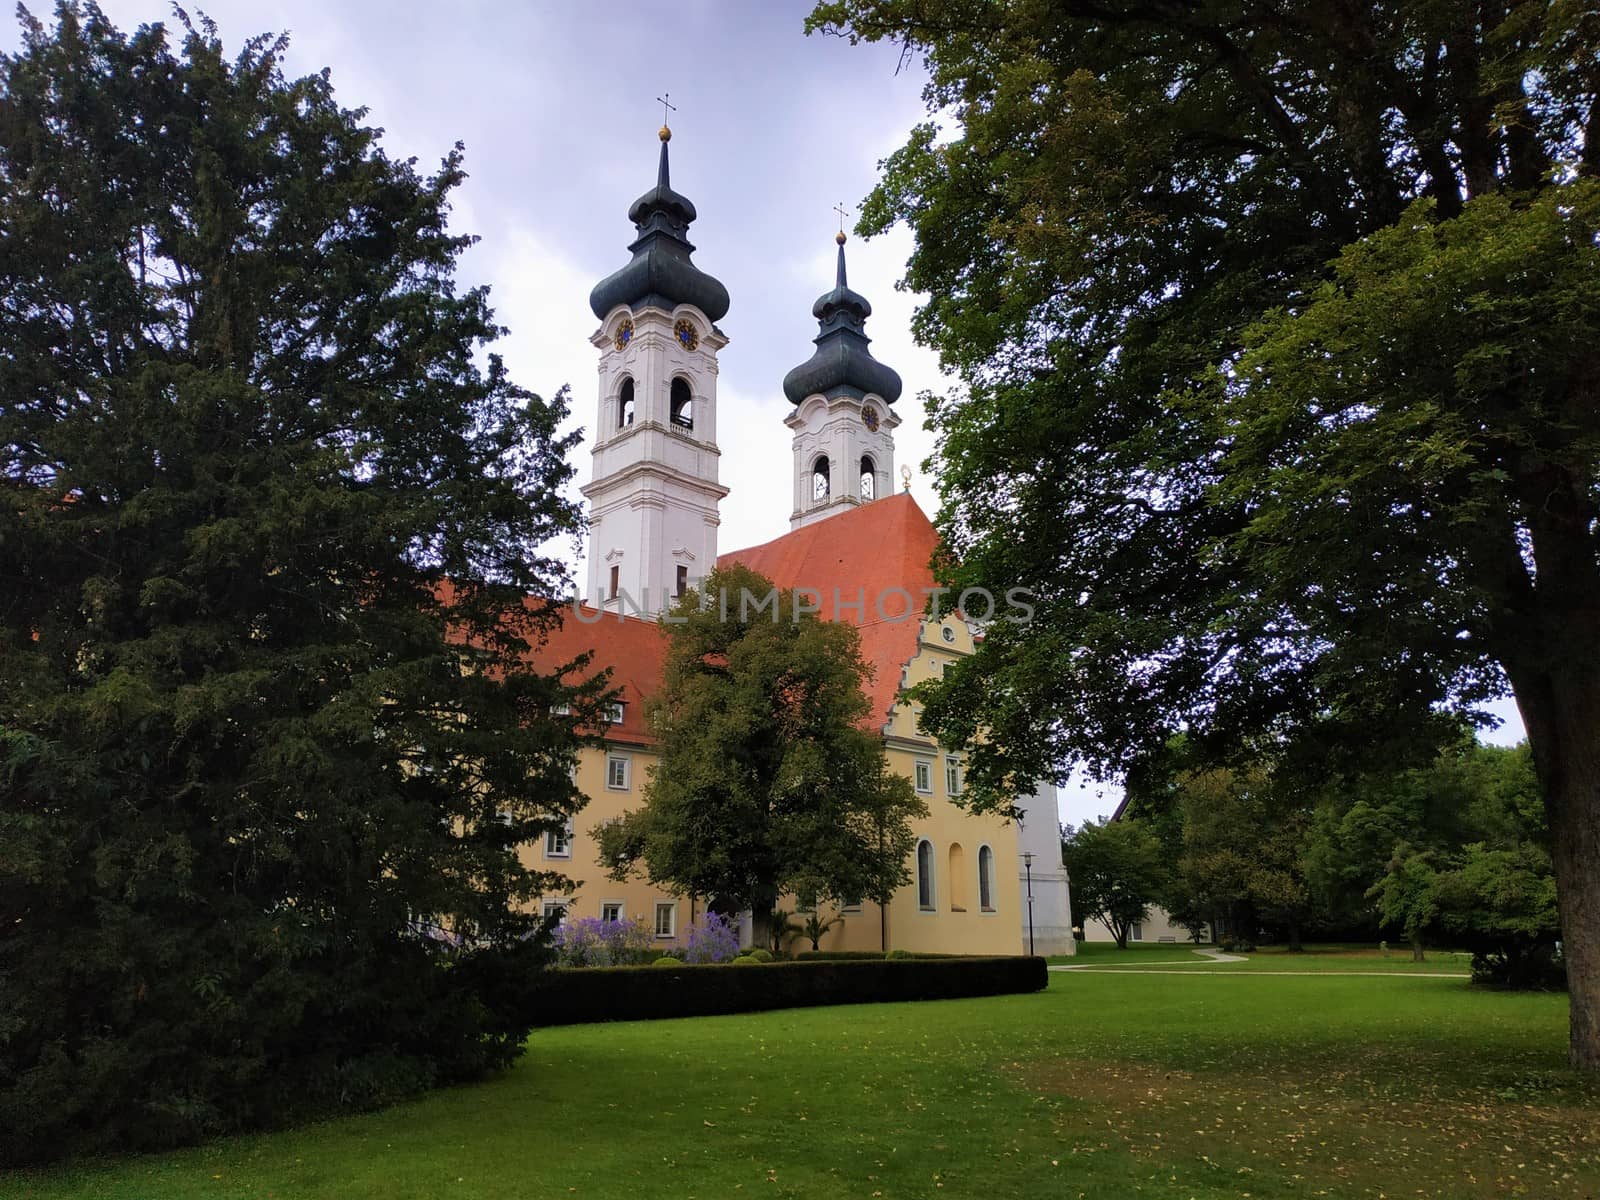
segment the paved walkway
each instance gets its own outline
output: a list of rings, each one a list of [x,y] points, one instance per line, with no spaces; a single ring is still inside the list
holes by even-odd
[[[1126,970],[1143,970],[1150,967],[1185,966],[1205,966],[1212,962],[1226,963],[1248,961],[1242,956],[1229,954],[1215,949],[1196,949],[1191,952],[1204,958],[1177,960],[1162,960],[1151,962],[1140,962],[1139,966],[1097,966],[1089,964],[1079,965],[1053,965],[1048,969],[1058,971],[1092,971],[1111,970],[1120,973]]]

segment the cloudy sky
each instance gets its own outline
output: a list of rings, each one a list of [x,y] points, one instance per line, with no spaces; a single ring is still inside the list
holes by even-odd
[[[919,64],[901,65],[896,49],[803,34],[807,0],[686,0],[653,8],[595,3],[380,0],[190,0],[189,11],[214,17],[229,48],[258,32],[288,32],[287,71],[302,75],[328,68],[342,104],[367,107],[392,156],[413,156],[426,168],[462,141],[470,177],[455,196],[455,226],[482,239],[463,259],[463,282],[490,284],[499,317],[511,332],[500,348],[519,383],[545,395],[570,385],[574,424],[593,428],[597,401],[588,294],[594,283],[626,262],[633,229],[625,215],[632,200],[654,183],[663,94],[671,94],[672,184],[694,202],[700,215],[691,232],[697,264],[725,282],[733,303],[721,326],[732,340],[720,356],[718,424],[723,483],[733,490],[723,507],[722,550],[759,543],[787,531],[792,468],[781,381],[787,369],[809,358],[816,329],[810,304],[832,285],[836,203],[854,212],[876,178],[878,164],[925,115]],[[896,463],[913,466],[912,492],[931,515],[935,490],[921,467],[931,448],[918,393],[944,386],[934,355],[912,344],[908,325],[918,297],[895,289],[911,246],[908,233],[899,231],[848,246],[851,285],[871,300],[873,353],[903,376]],[[101,0],[102,9],[124,30],[172,17],[165,0]],[[1114,808],[1117,791],[1088,786],[1064,791],[1061,816],[1074,822]],[[0,45],[16,48],[16,25],[0,25]],[[590,473],[587,446],[577,461],[580,482]],[[36,14],[48,19],[50,0],[29,0]]]

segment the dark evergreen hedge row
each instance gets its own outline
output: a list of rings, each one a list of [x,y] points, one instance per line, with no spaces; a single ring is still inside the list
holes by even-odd
[[[881,951],[815,951],[805,950],[792,955],[796,961],[884,961],[888,955]],[[898,959],[949,959],[969,956],[928,952],[897,951],[888,952]]]
[[[793,1007],[974,997],[1040,991],[1048,985],[1045,959],[1034,957],[968,958],[786,962],[760,966],[702,965],[567,969],[544,972],[535,989],[531,1019],[536,1026],[712,1015]]]

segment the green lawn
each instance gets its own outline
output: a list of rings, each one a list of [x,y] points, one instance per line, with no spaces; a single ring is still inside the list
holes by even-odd
[[[1557,1197],[1600,1195],[1600,1089],[1564,1069],[1565,998],[1480,992],[1451,979],[1273,975],[1199,976],[1053,973],[1047,993],[996,999],[806,1010],[682,1021],[572,1027],[535,1034],[527,1058],[506,1076],[381,1113],[174,1154],[0,1178],[0,1196],[23,1198],[329,1200],[356,1197],[533,1200],[560,1197],[1076,1197]]]

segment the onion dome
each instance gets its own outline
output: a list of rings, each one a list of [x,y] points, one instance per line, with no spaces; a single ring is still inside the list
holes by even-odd
[[[671,133],[665,125],[660,132],[661,146],[657,185],[635,200],[628,213],[639,235],[628,248],[634,257],[628,264],[596,285],[590,295],[591,309],[600,320],[619,304],[634,307],[650,304],[669,309],[684,302],[698,307],[714,323],[729,311],[729,295],[721,282],[697,268],[689,259],[694,247],[687,239],[688,226],[698,216],[692,202],[670,187],[668,149]]]
[[[892,404],[902,392],[902,381],[896,372],[873,358],[868,348],[870,340],[864,333],[864,324],[872,309],[867,299],[848,287],[844,251],[845,235],[841,232],[836,239],[839,245],[835,288],[816,299],[812,313],[819,321],[819,335],[814,339],[817,349],[809,360],[789,372],[783,382],[784,394],[797,406],[809,396],[817,393],[831,398],[844,394],[859,399],[871,392]]]

